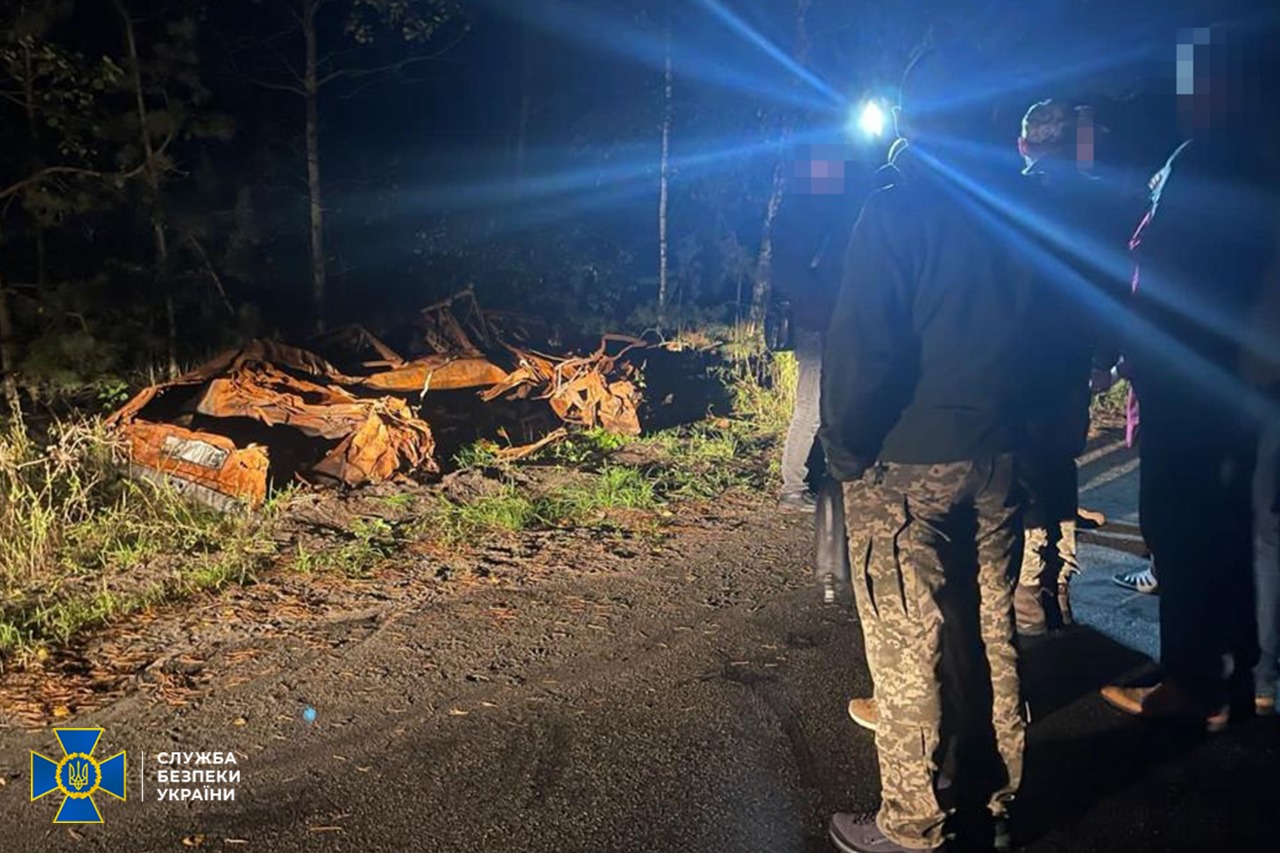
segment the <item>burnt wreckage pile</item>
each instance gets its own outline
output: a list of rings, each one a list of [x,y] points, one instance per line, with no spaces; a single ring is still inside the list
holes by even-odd
[[[358,486],[414,475],[434,475],[455,449],[479,438],[506,437],[512,457],[565,434],[564,426],[598,427],[623,435],[640,435],[643,401],[639,388],[649,361],[693,356],[632,337],[606,335],[595,350],[583,355],[550,356],[527,346],[528,333],[517,320],[481,310],[470,290],[423,310],[421,322],[425,354],[408,360],[361,327],[350,327],[314,340],[306,349],[260,340],[223,354],[178,379],[146,388],[110,417],[109,423],[125,438],[134,475],[166,481],[215,506],[259,505],[271,486],[296,482]]]

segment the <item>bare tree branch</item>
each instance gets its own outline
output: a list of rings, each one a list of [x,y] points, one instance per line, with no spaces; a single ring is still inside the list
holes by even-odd
[[[277,57],[290,77],[301,87],[304,79],[302,74],[290,60],[286,54],[271,42],[267,41],[262,43],[268,46]]]
[[[306,96],[305,90],[298,86],[294,86],[286,84],[273,83],[246,76],[245,79],[261,88],[270,90],[287,92],[302,97]]]
[[[432,54],[409,57],[399,62],[377,67],[360,69],[356,68],[340,69],[322,77],[317,82],[317,86],[322,87],[336,80],[346,78],[360,78],[375,75],[393,73],[418,63],[436,60],[445,54],[458,44],[466,34],[465,31],[448,44]]]
[[[106,180],[126,181],[143,173],[148,166],[145,162],[132,169],[120,172],[105,172],[77,167],[61,166],[46,167],[19,181],[5,188],[0,190],[0,200],[5,200],[20,193],[29,187],[56,176],[74,176]]]
[[[187,239],[201,260],[210,279],[214,285],[224,305],[230,316],[234,317],[236,312],[219,276],[215,270],[204,248],[193,233],[187,233]]]

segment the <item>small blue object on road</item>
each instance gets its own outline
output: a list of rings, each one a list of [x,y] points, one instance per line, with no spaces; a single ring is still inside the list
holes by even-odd
[[[304,720],[308,723],[312,723],[316,720],[317,714],[316,710],[312,706],[307,706],[303,711],[302,715]]]

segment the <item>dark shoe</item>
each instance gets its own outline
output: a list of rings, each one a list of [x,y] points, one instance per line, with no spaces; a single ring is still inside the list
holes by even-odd
[[[869,820],[857,815],[840,813],[833,816],[829,825],[829,836],[835,847],[843,853],[913,853],[913,851],[942,850],[944,848],[912,847],[905,847],[891,840],[882,833],[873,819]]]
[[[1015,587],[1014,594],[1014,609],[1018,635],[1031,637],[1042,636],[1047,633],[1047,619],[1040,588],[1020,584]]]
[[[815,513],[817,505],[817,495],[811,491],[784,493],[779,499],[778,506],[783,511],[799,513]]]

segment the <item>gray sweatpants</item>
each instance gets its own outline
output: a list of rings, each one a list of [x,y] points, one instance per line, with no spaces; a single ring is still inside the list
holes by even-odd
[[[819,332],[796,329],[795,334],[795,353],[798,369],[795,402],[782,453],[781,468],[783,494],[795,494],[806,491],[807,463],[817,435],[820,421],[819,395],[820,395],[823,336]]]

